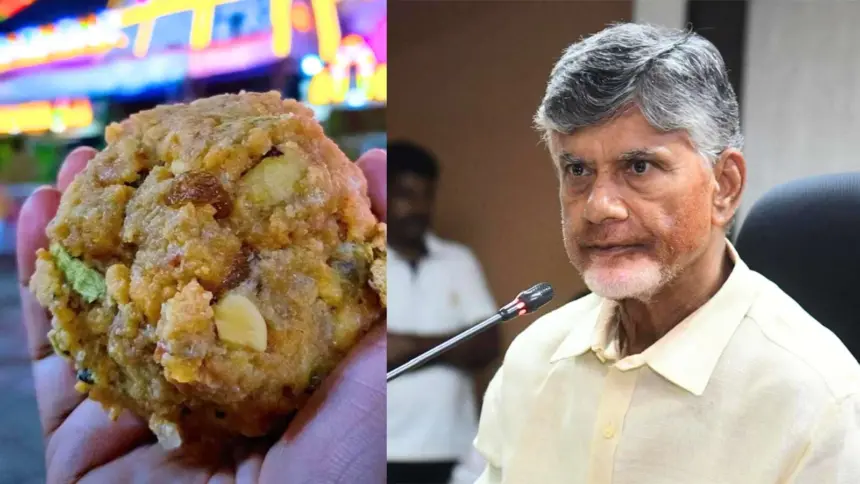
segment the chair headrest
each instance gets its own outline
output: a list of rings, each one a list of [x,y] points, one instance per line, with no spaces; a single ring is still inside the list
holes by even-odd
[[[771,190],[755,203],[743,223],[735,245],[740,256],[750,267],[775,283],[796,301],[810,314],[839,337],[856,358],[860,358],[860,172],[846,173],[811,177],[783,184]]]

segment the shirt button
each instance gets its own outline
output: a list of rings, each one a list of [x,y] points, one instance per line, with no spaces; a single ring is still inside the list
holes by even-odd
[[[615,427],[610,423],[604,427],[603,434],[603,436],[607,439],[612,439],[615,435]]]

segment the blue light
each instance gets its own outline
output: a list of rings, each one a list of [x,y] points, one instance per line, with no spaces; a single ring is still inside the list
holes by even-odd
[[[367,104],[367,98],[363,92],[357,89],[351,89],[346,96],[345,103],[348,107],[353,108],[361,108]]]
[[[320,58],[316,55],[312,54],[308,54],[302,58],[300,65],[302,73],[307,76],[311,77],[317,74],[323,70],[324,65]]]

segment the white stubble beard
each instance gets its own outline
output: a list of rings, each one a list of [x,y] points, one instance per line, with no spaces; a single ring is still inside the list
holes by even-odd
[[[662,288],[672,277],[671,271],[664,268],[653,260],[641,258],[633,263],[619,267],[608,267],[593,263],[581,273],[587,288],[597,295],[612,300],[635,299],[646,302]]]
[[[658,291],[675,278],[678,272],[677,268],[665,267],[650,258],[640,257],[632,267],[600,267],[593,263],[582,269],[588,263],[583,260],[578,265],[572,257],[570,261],[580,272],[584,282],[591,292],[601,297],[612,300],[635,299],[645,302],[649,301]],[[577,243],[569,238],[565,226],[564,212],[562,210],[562,233],[566,248]]]

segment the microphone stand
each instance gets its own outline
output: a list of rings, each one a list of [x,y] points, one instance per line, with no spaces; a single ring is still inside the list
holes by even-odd
[[[548,283],[539,283],[520,293],[514,300],[503,307],[489,318],[475,325],[387,373],[387,383],[404,373],[421,365],[494,325],[523,315],[534,311],[548,302],[553,296],[553,289]]]
[[[391,381],[407,371],[419,366],[436,357],[492,326],[504,320],[501,311],[480,323],[447,340],[441,344],[414,358],[402,365],[387,373],[387,382]]]

